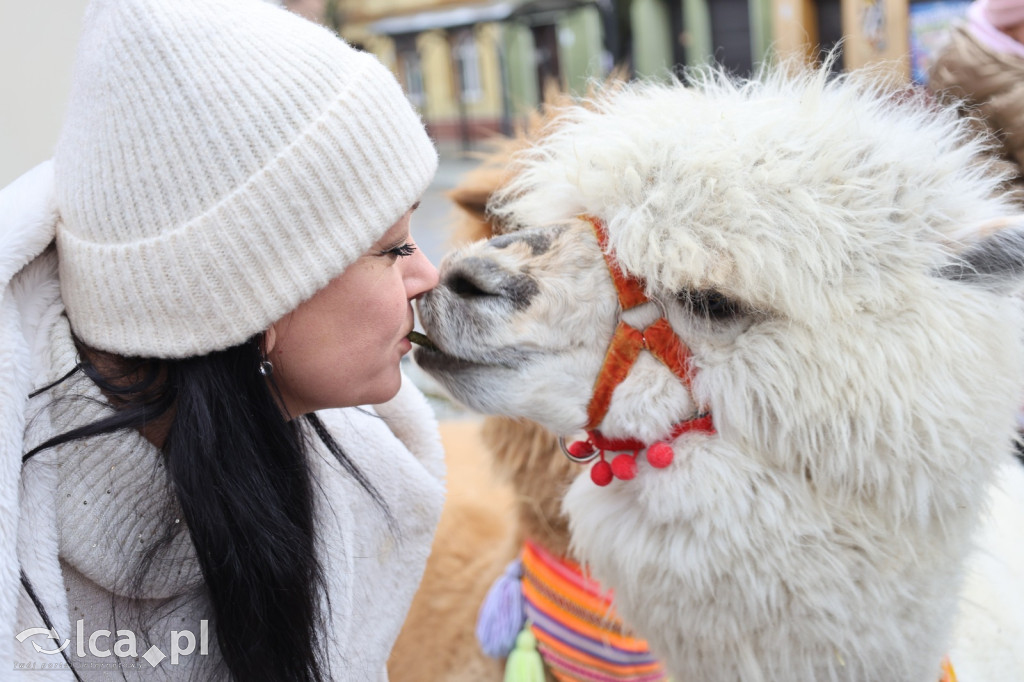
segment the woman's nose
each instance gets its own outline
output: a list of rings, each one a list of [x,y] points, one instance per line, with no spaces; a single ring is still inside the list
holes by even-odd
[[[439,279],[439,274],[437,269],[420,249],[412,256],[415,260],[413,264],[414,271],[410,282],[408,286],[410,299],[417,298],[437,286]]]

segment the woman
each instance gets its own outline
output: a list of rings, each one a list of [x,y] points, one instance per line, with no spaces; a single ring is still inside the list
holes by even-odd
[[[140,678],[270,680],[379,679],[421,575],[443,499],[443,462],[435,423],[423,396],[402,379],[399,366],[413,322],[411,301],[436,284],[436,271],[416,249],[410,231],[411,211],[436,169],[436,152],[392,75],[369,55],[353,50],[330,33],[267,3],[236,0],[95,0],[86,12],[66,120],[52,160],[0,192],[0,468],[0,622],[14,625],[0,642],[8,666],[51,679]]]

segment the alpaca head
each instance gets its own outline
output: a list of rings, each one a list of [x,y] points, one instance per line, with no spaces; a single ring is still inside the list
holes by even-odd
[[[710,411],[717,434],[688,434],[674,441],[675,461],[665,472],[641,465],[636,479],[600,489],[578,479],[566,500],[575,546],[599,579],[615,589],[620,612],[684,675],[756,679],[756,669],[797,679],[870,677],[883,660],[892,679],[919,679],[942,653],[962,564],[940,558],[968,538],[996,462],[1009,450],[1022,379],[1021,317],[1015,296],[1022,269],[1022,227],[998,192],[1003,180],[984,159],[985,142],[971,137],[954,114],[910,97],[894,98],[855,76],[829,81],[823,72],[787,76],[779,72],[741,83],[713,73],[691,85],[632,85],[564,111],[555,129],[522,155],[511,180],[488,207],[506,233],[455,251],[442,264],[441,285],[419,302],[420,316],[437,350],[417,349],[416,360],[463,402],[483,412],[528,417],[566,436],[586,425],[589,401],[613,331],[621,320],[639,329],[664,316],[688,351],[693,382],[688,385],[645,351],[616,390],[599,427],[607,436],[662,440],[676,423]],[[603,255],[644,284],[650,302],[623,312]],[[603,251],[584,215],[600,219],[609,235]],[[720,658],[696,656],[692,647],[718,643]]]
[[[444,260],[441,285],[419,305],[425,325],[441,351],[418,351],[416,360],[461,400],[483,412],[531,418],[564,435],[585,425],[587,405],[612,332],[620,318],[639,328],[663,315],[692,354],[692,391],[645,352],[615,394],[603,431],[655,440],[681,419],[710,409],[721,437],[779,463],[847,478],[846,466],[856,464],[865,477],[864,463],[836,456],[823,463],[816,454],[824,443],[853,453],[876,448],[880,428],[902,449],[935,449],[948,434],[901,420],[946,419],[942,411],[923,411],[931,391],[951,392],[947,409],[954,422],[964,419],[963,403],[978,404],[968,389],[973,371],[994,373],[1013,386],[1017,345],[982,328],[1009,303],[1000,293],[1017,284],[1015,229],[986,240],[982,226],[996,224],[1010,212],[994,195],[998,182],[976,158],[980,150],[949,112],[931,111],[923,102],[899,101],[849,79],[828,84],[821,73],[795,78],[776,76],[741,85],[713,76],[693,87],[648,85],[617,89],[590,106],[564,109],[555,129],[521,157],[519,166],[489,208],[506,234],[460,249]],[[605,250],[624,271],[646,283],[651,303],[622,312],[594,232],[583,213],[603,220],[610,236]],[[1011,335],[1014,327],[1005,320],[992,323]]]

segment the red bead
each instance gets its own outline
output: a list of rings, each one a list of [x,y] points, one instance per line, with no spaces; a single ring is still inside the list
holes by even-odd
[[[637,465],[634,457],[627,454],[620,454],[613,459],[611,465],[611,470],[614,475],[621,480],[629,480],[635,477],[637,470]]]
[[[595,451],[594,446],[588,441],[576,441],[569,444],[567,447],[568,452],[573,456],[579,458],[587,457]]]
[[[672,463],[674,455],[674,451],[668,443],[663,442],[659,442],[650,446],[647,450],[647,459],[651,466],[657,468],[664,468],[668,466]]]
[[[603,487],[608,485],[611,481],[613,477],[612,467],[607,462],[602,459],[594,464],[590,472],[591,480],[597,485]]]

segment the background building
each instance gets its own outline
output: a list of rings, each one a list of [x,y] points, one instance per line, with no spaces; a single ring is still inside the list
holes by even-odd
[[[537,105],[546,81],[580,94],[591,78],[603,78],[615,64],[626,67],[632,76],[661,79],[681,67],[714,60],[741,74],[778,55],[813,60],[843,39],[839,69],[877,63],[896,78],[922,80],[931,53],[942,43],[949,20],[964,13],[968,0],[606,0],[287,0],[282,2],[292,10],[330,26],[353,43],[378,55],[398,75],[442,149],[465,149],[497,131],[509,132],[519,117]],[[57,12],[52,3],[0,0],[0,187],[51,154],[63,117],[76,39],[87,0],[64,0]]]
[[[538,104],[547,81],[571,92],[582,93],[590,80],[603,78],[615,66],[624,67],[632,77],[664,78],[686,66],[715,61],[735,72],[746,75],[763,62],[783,57],[815,61],[831,48],[843,51],[834,68],[839,69],[875,64],[898,79],[911,76],[911,5],[908,0],[495,0],[491,2],[444,0],[293,0],[285,4],[334,27],[343,37],[378,55],[399,77],[439,143],[469,148],[473,142],[497,132],[509,132],[518,118]],[[965,0],[936,0],[914,6],[955,5],[961,13]]]
[[[681,66],[715,60],[738,72],[747,73],[767,55],[771,41],[771,0],[498,0],[493,2],[438,0],[295,0],[287,5],[334,27],[344,38],[374,53],[394,70],[425,118],[434,139],[469,147],[475,140],[511,130],[516,120],[539,103],[545,84],[552,82],[573,93],[584,92],[590,80],[603,78],[615,65],[625,67],[632,76],[663,78]]]

